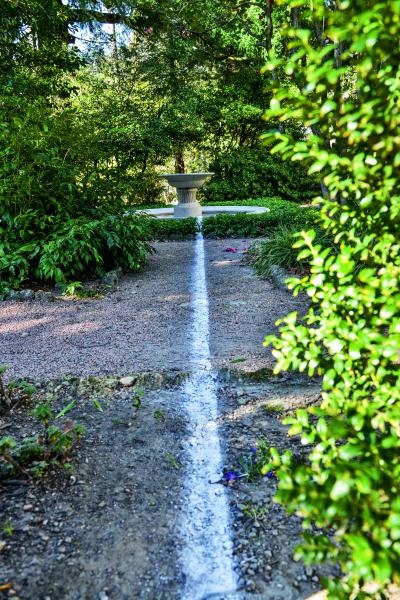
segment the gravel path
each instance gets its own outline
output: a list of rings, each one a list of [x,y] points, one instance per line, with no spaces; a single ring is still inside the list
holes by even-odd
[[[319,400],[319,383],[290,382],[286,376],[259,381],[252,371],[272,364],[271,352],[262,346],[263,337],[275,330],[275,321],[289,311],[305,309],[302,301],[255,277],[241,259],[248,244],[245,240],[207,240],[205,261],[209,299],[211,364],[220,413],[209,424],[218,423],[223,459],[212,479],[189,450],[197,417],[183,407],[188,405],[188,389],[184,374],[193,366],[192,303],[202,303],[202,297],[190,298],[194,242],[160,243],[144,272],[122,278],[118,290],[99,300],[0,303],[0,364],[11,365],[7,375],[42,380],[30,403],[17,402],[8,414],[0,416],[0,431],[20,439],[38,432],[38,424],[30,413],[30,407],[45,399],[56,414],[69,405],[69,411],[57,424],[63,428],[69,419],[86,425],[87,431],[73,458],[73,476],[57,469],[42,480],[0,480],[0,596],[2,584],[8,599],[27,600],[182,600],[186,585],[182,559],[189,545],[180,533],[189,501],[188,480],[198,489],[196,477],[222,494],[218,478],[223,475],[223,467],[236,470],[261,437],[277,447],[287,447],[286,431],[275,414],[265,410],[265,405],[277,404],[287,410]],[[304,600],[319,587],[319,571],[307,570],[292,560],[293,547],[299,542],[300,524],[272,502],[276,482],[264,479],[254,483],[238,482],[227,490],[231,516],[234,562],[238,577],[238,594],[211,594],[218,600],[249,598],[268,600]],[[207,332],[195,331],[201,345],[207,342]],[[204,384],[196,398],[204,404]],[[144,388],[141,402],[137,403],[138,388]],[[139,372],[138,378],[118,379]],[[201,504],[193,506],[202,513]],[[252,518],[255,509],[260,516]]]
[[[81,300],[64,300],[51,303],[25,302],[0,302],[0,364],[9,365],[8,375],[17,377],[52,378],[67,374],[82,376],[132,373],[155,370],[186,370],[188,334],[191,316],[190,301],[190,268],[193,257],[193,241],[160,243],[156,245],[156,253],[141,273],[124,277],[117,291],[101,299]],[[249,244],[244,240],[206,240],[206,263],[210,302],[211,352],[215,367],[232,366],[250,370],[271,364],[271,354],[261,346],[264,336],[274,330],[275,320],[292,310],[302,309],[302,303],[269,283],[256,278],[250,269],[241,263],[242,252]],[[226,252],[227,247],[235,249],[237,253]]]

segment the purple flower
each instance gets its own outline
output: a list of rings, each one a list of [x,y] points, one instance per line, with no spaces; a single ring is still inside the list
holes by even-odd
[[[254,454],[258,452],[258,449],[255,447],[251,447],[250,450],[250,452]]]
[[[274,478],[276,477],[274,472],[272,471],[268,471],[265,476],[265,477],[270,478]]]
[[[236,249],[231,247],[227,247],[224,251],[224,252],[233,253],[237,253],[237,250]]]
[[[227,471],[224,475],[223,479],[228,482],[231,481],[233,481],[239,478],[239,473],[236,471]]]

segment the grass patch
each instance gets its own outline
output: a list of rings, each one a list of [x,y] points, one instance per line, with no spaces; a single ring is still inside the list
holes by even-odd
[[[252,266],[260,277],[268,278],[271,274],[271,267],[275,265],[287,270],[290,269],[297,269],[301,271],[307,270],[309,266],[309,262],[307,258],[299,259],[299,250],[292,247],[296,239],[296,234],[299,229],[298,225],[282,225],[275,229],[267,240],[263,240],[255,244],[251,252],[249,252],[249,261]],[[320,245],[323,248],[335,248],[333,243],[332,236],[317,226],[314,228],[316,232],[316,236],[315,243]]]
[[[262,407],[266,414],[274,414],[284,412],[285,410],[284,406],[280,404],[263,404]]]

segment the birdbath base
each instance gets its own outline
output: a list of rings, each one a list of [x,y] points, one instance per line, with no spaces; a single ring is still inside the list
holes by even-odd
[[[174,218],[180,219],[184,218],[193,217],[200,217],[202,214],[202,208],[198,201],[188,203],[180,203],[174,207]]]

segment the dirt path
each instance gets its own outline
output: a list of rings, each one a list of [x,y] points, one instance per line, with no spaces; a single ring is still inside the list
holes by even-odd
[[[210,596],[189,585],[183,566],[196,541],[196,505],[188,517],[189,487],[195,486],[197,477],[207,489],[208,476],[187,448],[202,414],[187,410],[188,390],[193,388],[188,372],[194,368],[191,348],[199,332],[191,323],[193,291],[193,242],[159,244],[148,269],[139,275],[124,278],[118,291],[102,300],[45,304],[0,303],[1,363],[9,363],[11,375],[43,380],[34,402],[50,396],[55,411],[77,400],[68,417],[85,424],[88,431],[76,457],[74,475],[55,475],[29,486],[21,479],[0,486],[0,525],[10,525],[14,533],[0,533],[0,582],[12,585],[5,597],[35,600],[179,600],[204,600]],[[318,399],[319,383],[269,378],[258,383],[252,374],[255,369],[271,365],[271,355],[261,344],[264,336],[274,330],[274,320],[290,311],[303,308],[301,302],[257,279],[240,261],[245,240],[206,241],[205,263],[210,317],[210,367],[219,404],[218,423],[225,467],[235,469],[261,437],[280,448],[288,444],[278,413],[269,413],[263,406],[276,403],[287,411]],[[222,484],[210,483],[217,496],[226,495],[230,507],[234,565],[237,572],[237,591],[213,594],[212,598],[228,599],[251,597],[269,600],[303,600],[319,587],[317,572],[292,561],[292,549],[299,542],[300,523],[271,502],[276,482],[263,479],[254,483],[237,483],[226,490]],[[12,423],[4,432],[18,436],[31,435],[38,427],[22,405],[0,424]],[[131,388],[122,386],[120,376],[145,372]],[[132,399],[140,386],[145,391],[140,408],[133,406]],[[193,530],[190,538],[181,531],[186,521]],[[255,505],[261,516],[253,520],[248,516]],[[210,565],[218,562],[218,556],[211,556]],[[202,390],[201,370],[196,377]]]

